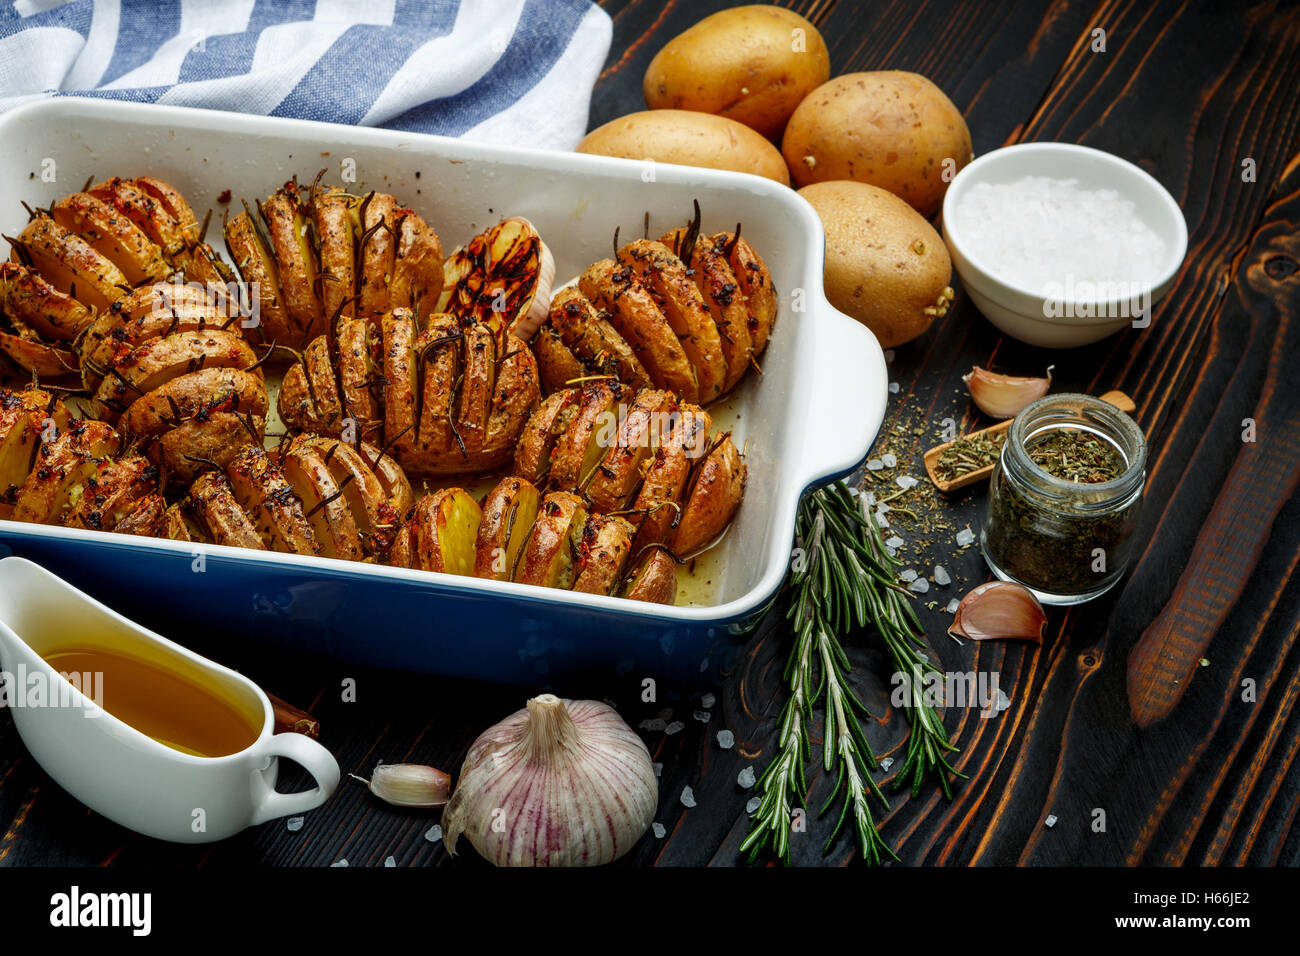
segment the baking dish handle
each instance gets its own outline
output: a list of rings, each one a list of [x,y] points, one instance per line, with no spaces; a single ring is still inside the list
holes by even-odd
[[[848,474],[866,458],[883,420],[887,399],[888,374],[883,352],[874,335],[867,327],[833,307],[823,298],[818,302],[810,316],[815,327],[813,368],[809,406],[798,469],[801,486],[806,487]]]

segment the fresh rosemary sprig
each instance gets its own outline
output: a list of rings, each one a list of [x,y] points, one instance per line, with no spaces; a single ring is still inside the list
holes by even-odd
[[[824,849],[828,851],[852,811],[863,859],[874,866],[886,855],[898,859],[876,830],[869,800],[872,795],[889,805],[869,773],[877,765],[858,718],[868,712],[846,682],[851,665],[838,638],[854,627],[872,623],[881,636],[896,670],[906,674],[915,699],[907,711],[909,726],[907,759],[896,779],[896,787],[911,776],[913,794],[936,769],[945,795],[951,797],[948,773],[957,774],[944,755],[954,749],[938,716],[919,696],[926,674],[936,669],[915,647],[922,644],[922,627],[896,575],[899,562],[888,554],[870,508],[859,505],[844,485],[838,482],[805,495],[796,518],[796,539],[802,550],[790,577],[794,595],[789,614],[794,623],[794,644],[783,675],[791,691],[778,721],[777,754],[758,782],[762,795],[741,848],[753,860],[766,847],[788,864],[792,814],[807,795],[804,767],[809,747],[808,730],[814,705],[824,699],[826,715],[823,766],[836,774],[836,785],[820,812],[824,813],[842,796],[841,813]]]

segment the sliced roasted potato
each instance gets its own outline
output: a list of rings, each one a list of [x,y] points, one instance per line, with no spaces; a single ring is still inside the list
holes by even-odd
[[[247,291],[249,313],[256,309],[256,334],[264,341],[293,346],[298,344],[301,333],[291,325],[282,300],[278,266],[272,253],[249,212],[242,212],[226,222],[224,232],[228,251]]]
[[[620,417],[613,440],[605,445],[606,450],[585,488],[585,492],[594,509],[603,513],[623,510],[640,484],[645,463],[658,447],[667,439],[672,427],[671,411],[674,406],[673,396],[666,391],[646,389],[638,393],[624,415]]]
[[[618,332],[577,288],[571,287],[558,291],[552,300],[546,324],[557,332],[563,345],[573,359],[582,364],[584,376],[607,375],[634,388],[643,387],[652,384],[649,375],[633,350]],[[547,369],[548,390],[552,390],[570,384],[572,365],[558,369]]]
[[[190,501],[198,521],[214,543],[257,550],[267,550],[267,546],[257,528],[234,495],[227,476],[217,471],[206,471],[196,479],[190,493]],[[169,510],[167,524],[168,537],[181,540],[204,540],[194,536],[192,522],[186,520],[185,512]]]
[[[368,440],[382,436],[383,420],[380,396],[381,365],[377,357],[382,347],[381,335],[375,325],[363,319],[343,318],[339,320],[337,333],[338,343],[337,369],[344,416],[355,420],[357,436]]]
[[[211,367],[249,370],[258,364],[258,357],[238,333],[216,329],[205,329],[186,333],[176,333],[147,341],[116,360],[111,369],[113,374],[105,377],[95,395],[95,400],[112,412],[120,412],[131,402],[181,375]],[[260,370],[251,373],[261,376]]]
[[[325,318],[319,293],[318,266],[309,234],[309,223],[300,191],[295,182],[290,182],[258,206],[265,223],[278,268],[282,304],[287,317],[291,341],[283,344],[298,346],[325,332]]]
[[[395,462],[369,444],[354,446],[334,439],[309,436],[301,440],[315,448],[329,469],[337,487],[342,491],[367,556],[381,556],[387,553],[403,517],[412,505],[412,492],[409,482]]]
[[[72,505],[62,522],[66,525],[106,531],[118,530],[119,523],[134,512],[144,497],[156,497],[160,470],[145,457],[136,455],[117,459],[103,459],[98,462],[94,474],[86,478],[79,490],[74,489]],[[157,506],[156,514],[160,519],[163,509]]]
[[[79,369],[75,354],[68,350],[42,342],[34,338],[0,332],[0,350],[22,369],[41,378],[49,379],[77,373]]]
[[[677,588],[676,563],[668,553],[659,547],[648,547],[639,554],[625,578],[619,593],[624,598],[652,603],[669,604],[674,603]]]
[[[114,529],[118,533],[149,537],[165,537],[167,505],[167,501],[161,494],[151,493],[137,500],[132,508],[118,520]]]
[[[329,354],[329,347],[325,336],[318,336],[309,343],[302,353],[302,358],[287,369],[283,376],[277,404],[282,420],[295,431],[337,436],[343,428],[342,413],[333,363]]]
[[[696,406],[684,405],[675,410],[673,423],[666,440],[657,448],[649,460],[641,487],[634,502],[632,520],[639,530],[633,546],[636,553],[651,545],[666,543],[678,521],[682,508],[682,493],[691,474],[693,465],[707,450],[707,438],[711,425],[711,416]]]
[[[213,367],[186,374],[167,382],[135,400],[122,415],[118,423],[124,435],[130,438],[149,438],[193,418],[206,419],[216,412],[231,411],[264,419],[268,409],[268,400],[264,381],[254,373],[232,368]]]
[[[228,302],[188,284],[156,283],[136,290],[94,318],[77,345],[83,364],[96,381],[117,360],[142,343],[169,335],[214,329],[239,334],[238,315],[233,318],[226,315]]]
[[[320,291],[325,320],[330,321],[337,317],[353,318],[356,314],[356,303],[352,300],[357,296],[356,267],[356,233],[359,222],[359,200],[339,188],[315,186],[311,199],[311,207],[319,249],[321,286]]]
[[[204,543],[213,543],[213,537],[206,524],[197,517],[193,499],[188,498],[169,506],[164,513],[161,527],[158,536],[166,539]],[[265,549],[245,515],[243,521],[248,525],[250,538],[254,543],[247,546],[259,549]],[[214,480],[226,481],[224,475],[211,471]],[[229,503],[233,502],[227,483],[226,488]],[[236,509],[241,516],[243,511],[234,503]]]
[[[551,468],[553,450],[559,437],[566,432],[581,407],[582,389],[570,388],[548,396],[528,419],[516,447],[514,469],[515,473],[534,483],[540,483],[548,476]]]
[[[44,436],[52,442],[59,435],[68,431],[72,421],[66,406],[52,394],[38,389],[15,391],[4,389],[0,391],[0,517],[9,517],[18,494],[35,466],[36,459]]]
[[[421,218],[410,209],[398,209],[396,261],[389,290],[391,307],[411,308],[417,315],[433,313],[440,297],[444,279],[443,253],[440,241],[435,231]]]
[[[72,420],[66,430],[60,432],[55,440],[43,442],[38,450],[35,462],[17,495],[13,516],[15,520],[42,523],[58,524],[78,501],[88,481],[95,477],[103,461],[117,455],[121,448],[120,437],[114,429],[105,423],[91,420]]]
[[[399,204],[393,195],[372,192],[362,200],[360,208],[361,222],[359,245],[360,272],[359,277],[360,315],[376,318],[392,309],[390,290],[395,267],[397,245],[396,232]]]
[[[234,496],[245,509],[268,549],[300,554],[318,554],[321,548],[305,515],[303,507],[283,473],[268,453],[258,446],[249,446],[231,461],[226,470]]]
[[[521,583],[568,589],[572,587],[575,577],[575,565],[588,515],[586,502],[578,496],[567,492],[552,492],[544,497],[539,507],[537,516],[514,571],[514,580]]]
[[[578,491],[583,489],[615,440],[618,423],[618,405],[623,391],[603,381],[582,387],[578,401],[578,409],[572,420],[555,442],[550,456],[549,487],[561,491]]]
[[[713,236],[715,248],[726,248],[729,263],[747,303],[748,319],[753,354],[756,358],[764,351],[778,312],[778,297],[771,275],[764,261],[744,238],[732,233],[720,233]]]
[[[346,499],[321,455],[308,443],[293,441],[275,457],[285,477],[301,502],[306,518],[311,525],[322,556],[359,561],[365,556],[356,521]]]
[[[700,394],[696,373],[675,333],[651,295],[637,280],[633,271],[609,258],[593,264],[580,277],[579,286],[583,294],[593,303],[607,310],[610,322],[633,350],[657,386],[670,389],[682,396],[685,401],[695,402]]]
[[[83,239],[65,228],[46,215],[38,214],[29,222],[16,241],[13,256],[15,261],[26,261],[59,291],[67,294],[89,307],[103,311],[130,292],[130,286],[121,270]]]
[[[578,592],[609,595],[621,584],[631,547],[635,528],[621,517],[592,514],[589,518],[581,534],[573,590]]]
[[[508,476],[500,481],[487,496],[482,507],[483,515],[477,534],[474,575],[478,577],[496,580],[511,580],[520,554],[529,536],[539,508],[541,494],[534,485],[523,478]]]
[[[130,180],[115,177],[92,186],[87,193],[113,206],[127,216],[169,259],[182,256],[187,247],[198,240],[198,226],[187,204],[181,203],[185,208],[178,210],[182,216],[188,213],[184,222],[155,195],[144,187],[145,180]],[[157,181],[151,181],[158,192]]]
[[[689,265],[693,272],[693,277],[716,324],[727,368],[723,391],[730,391],[750,367],[753,351],[748,305],[738,280],[727,259],[727,248],[712,236],[700,235],[694,245]],[[677,229],[661,238],[662,243],[675,251],[679,249],[685,229]]]
[[[19,263],[7,261],[0,264],[0,310],[32,330],[41,338],[48,341],[71,341],[92,322],[93,313],[71,296],[57,289],[36,272]]]
[[[682,511],[671,539],[671,547],[678,557],[686,559],[712,545],[729,525],[742,501],[746,479],[746,467],[729,436],[723,435],[693,473],[691,481],[684,491]]]
[[[51,215],[56,222],[70,232],[79,234],[88,244],[120,269],[131,286],[147,281],[164,280],[172,271],[160,247],[154,243],[126,216],[107,203],[88,193],[74,193],[55,202],[51,208]]]
[[[265,430],[265,419],[256,415],[239,415],[229,411],[214,411],[205,416],[183,421],[180,425],[158,434],[145,443],[144,450],[151,459],[166,470],[169,484],[182,486],[190,484],[199,473],[210,466],[225,467],[252,442],[260,448]]]
[[[390,563],[400,566],[459,575],[473,575],[475,567],[477,533],[482,514],[479,504],[463,489],[451,488],[420,498],[400,529],[390,552]]]

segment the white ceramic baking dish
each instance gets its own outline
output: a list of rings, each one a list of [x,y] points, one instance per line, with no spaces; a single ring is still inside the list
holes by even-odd
[[[750,374],[719,416],[744,452],[750,473],[745,500],[729,533],[696,571],[712,583],[686,589],[702,604],[671,607],[380,566],[211,546],[197,562],[192,544],[0,521],[0,541],[8,552],[30,557],[111,605],[184,642],[186,632],[227,629],[368,664],[494,680],[537,683],[546,676],[593,668],[643,675],[708,672],[717,661],[718,640],[752,626],[778,591],[788,568],[797,502],[806,487],[849,471],[865,457],[884,415],[887,382],[883,354],[869,330],[829,306],[822,292],[823,234],[813,209],[787,187],[749,175],[565,153],[490,146],[426,135],[220,112],[71,98],[30,103],[0,117],[0,181],[10,185],[0,205],[0,229],[15,236],[27,218],[20,201],[43,207],[92,178],[151,174],[175,184],[199,213],[215,209],[208,239],[221,250],[219,195],[229,189],[237,210],[240,198],[264,197],[293,175],[308,182],[324,167],[327,179],[359,193],[377,187],[394,193],[432,223],[448,250],[506,215],[524,215],[535,224],[557,259],[557,276],[568,277],[611,252],[616,226],[624,240],[641,235],[649,211],[651,236],[685,222],[698,199],[708,232],[743,225],[743,234],[766,259],[780,294],[780,313],[759,374]]]

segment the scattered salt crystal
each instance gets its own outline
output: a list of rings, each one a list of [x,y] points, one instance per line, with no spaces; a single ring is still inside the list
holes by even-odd
[[[424,834],[424,838],[431,843],[436,843],[442,841],[442,829],[441,825],[434,825]]]
[[[737,781],[738,785],[746,789],[752,788],[756,781],[756,775],[752,766],[747,766],[738,773]]]
[[[683,730],[686,725],[681,721],[673,721],[664,728],[664,733],[667,735],[673,735]]]
[[[886,362],[892,362],[895,357],[895,351],[892,349],[888,349],[884,351],[884,357]]]
[[[953,597],[945,607],[946,613],[955,614],[960,604],[960,600]]]
[[[928,580],[922,577],[918,577],[909,584],[909,590],[915,593],[923,594],[929,592],[929,584]]]
[[[877,517],[886,514],[892,510],[890,505],[882,502],[877,507]]]
[[[667,726],[666,721],[660,718],[642,720],[638,726],[642,729],[653,732],[663,731]]]
[[[885,546],[892,548],[901,548],[905,543],[901,537],[895,535],[885,540]]]
[[[872,459],[867,462],[868,471],[878,471],[884,468],[883,462],[879,459]]]
[[[384,867],[389,868],[397,867],[396,866],[395,856],[390,855],[384,859]]]
[[[902,571],[899,576],[904,582],[912,582],[916,580],[918,576],[916,570],[908,568]]]
[[[975,534],[968,526],[957,533],[955,540],[959,547],[965,547],[971,545],[975,540]]]
[[[892,468],[897,466],[897,459],[895,455],[887,452],[881,455],[881,460],[885,467]]]
[[[888,520],[881,511],[877,511],[876,516],[876,522],[880,529],[887,529],[891,526]]]
[[[703,723],[707,723],[711,718],[711,713],[706,710],[696,710],[693,714],[694,719]]]
[[[898,549],[897,548],[886,545],[886,551],[890,557],[896,557],[898,553]]]
[[[680,800],[683,805],[689,808],[695,807],[697,804],[692,788],[689,786],[685,786],[682,791],[680,796]]]
[[[907,490],[918,485],[918,480],[914,476],[908,475],[900,475],[895,479],[895,483],[902,489]]]
[[[870,491],[863,492],[863,500],[867,506],[874,506],[876,503],[874,493]]]
[[[1011,703],[1009,697],[1000,687],[997,692],[997,697],[996,710],[999,712],[1009,709]]]
[[[286,825],[287,829],[291,832],[296,832],[302,829],[304,822],[302,815],[288,818]]]
[[[752,814],[761,806],[761,798],[757,797],[752,797],[746,804],[746,812]]]
[[[345,858],[331,864],[331,868],[343,867],[347,867],[349,865],[347,860]]]
[[[720,748],[725,750],[733,747],[735,743],[734,735],[732,731],[724,729],[718,732],[716,736],[717,742]]]
[[[882,770],[888,772],[894,763],[894,758],[890,757],[885,757],[880,760],[880,766]]]
[[[1058,819],[1055,815],[1048,815],[1044,821],[1044,825],[1049,828],[1054,827]]]
[[[701,698],[700,705],[705,709],[711,709],[714,705],[716,701],[715,695],[711,693],[705,693]]]
[[[946,586],[951,583],[951,577],[944,567],[936,565],[933,572],[933,577],[936,584],[942,586]]]
[[[666,833],[665,827],[661,823],[655,822],[652,825],[652,830],[656,838],[663,839]]]
[[[897,382],[889,382],[888,389],[889,393],[894,394],[898,394],[900,391],[900,384]]]
[[[663,768],[663,764],[659,762],[652,763],[653,770],[656,777],[661,777]]]

